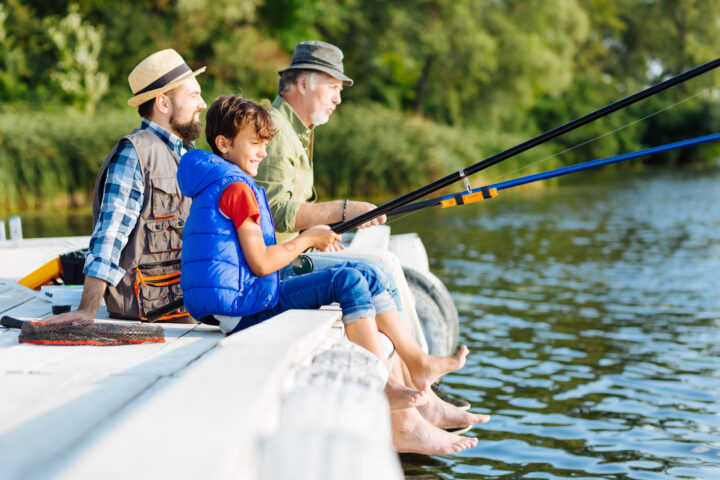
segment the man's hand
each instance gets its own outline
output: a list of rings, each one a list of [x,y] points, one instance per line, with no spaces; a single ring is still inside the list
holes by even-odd
[[[39,323],[50,325],[68,324],[74,326],[84,326],[92,324],[102,299],[104,293],[108,287],[108,283],[98,278],[91,276],[86,276],[81,301],[78,310],[51,316],[39,321]]]
[[[346,219],[349,220],[377,208],[377,206],[371,203],[356,201],[349,201],[347,206]],[[359,226],[358,228],[366,228],[368,227],[386,223],[387,218],[386,215],[382,215]]]
[[[337,252],[345,249],[345,247],[340,241],[337,241],[337,242],[329,245],[324,249],[320,251],[324,252]]]
[[[84,326],[91,325],[95,319],[87,313],[81,310],[77,310],[47,317],[39,321],[38,323],[46,325],[61,325]]]

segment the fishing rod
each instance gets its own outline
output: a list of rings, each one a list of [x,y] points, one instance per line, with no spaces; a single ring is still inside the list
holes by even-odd
[[[641,91],[599,109],[539,135],[533,138],[449,175],[399,197],[363,214],[333,226],[332,230],[338,233],[343,233],[360,225],[443,188],[462,179],[467,182],[467,176],[478,172],[548,141],[559,136],[658,93],[716,68],[720,65],[720,58],[715,59]]]
[[[439,205],[444,208],[471,203],[496,197],[498,191],[526,184],[531,183],[620,162],[702,144],[720,140],[720,133],[709,135],[681,141],[606,158],[581,163],[519,178],[443,196],[402,206],[389,212],[389,216],[411,212]]]

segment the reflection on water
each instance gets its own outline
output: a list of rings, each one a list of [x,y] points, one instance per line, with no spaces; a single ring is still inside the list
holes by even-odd
[[[480,440],[476,448],[451,456],[433,458],[441,463],[405,461],[407,475],[434,474],[444,478],[509,478],[720,479],[720,203],[720,172],[636,174],[593,185],[593,175],[582,177],[583,184],[521,195],[503,192],[492,202],[416,215],[393,222],[393,232],[417,231],[427,246],[432,268],[452,292],[461,315],[461,339],[472,351],[466,368],[445,378],[446,389],[470,400],[477,411],[494,415],[491,422],[469,432]]]
[[[472,351],[465,369],[445,378],[446,390],[471,400],[476,411],[493,414],[492,421],[469,432],[481,440],[476,448],[446,457],[402,456],[409,479],[521,478],[534,479],[720,479],[720,172],[688,172],[679,174],[638,174],[610,180],[595,174],[571,179],[584,182],[547,191],[502,192],[497,199],[474,205],[411,215],[393,223],[394,233],[417,231],[426,243],[433,270],[451,290],[461,316],[461,339]],[[87,235],[92,230],[88,212],[23,216],[25,236]]]
[[[70,209],[27,212],[16,214],[21,216],[23,236],[25,238],[53,237],[89,235],[92,233],[92,213],[90,208],[85,209]],[[9,224],[9,220],[10,214],[0,213],[0,220],[4,220],[7,229]],[[9,230],[6,231],[7,238],[9,238]]]

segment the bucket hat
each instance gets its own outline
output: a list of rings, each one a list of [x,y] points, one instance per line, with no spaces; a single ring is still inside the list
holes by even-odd
[[[167,49],[155,53],[147,57],[135,67],[127,78],[134,96],[127,101],[130,106],[138,106],[162,93],[171,90],[186,80],[195,76],[205,71],[205,65],[193,72],[178,53],[172,49]]]
[[[343,53],[339,48],[329,43],[318,41],[306,41],[296,45],[292,58],[290,67],[278,71],[279,75],[286,71],[295,69],[314,70],[323,72],[337,79],[343,81],[344,86],[353,86],[353,80],[344,74],[343,61]]]

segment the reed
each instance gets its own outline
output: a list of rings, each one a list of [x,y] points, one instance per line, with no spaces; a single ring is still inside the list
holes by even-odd
[[[49,206],[77,206],[87,202],[93,187],[96,173],[109,151],[120,136],[139,124],[137,114],[131,110],[109,110],[89,115],[71,110],[51,113],[45,112],[7,113],[0,115],[0,210],[34,209]]]
[[[403,193],[475,162],[525,139],[521,135],[495,132],[479,132],[441,125],[375,105],[348,105],[341,106],[328,124],[316,130],[315,153],[316,187],[321,196],[384,197]],[[119,108],[100,111],[90,115],[72,110],[54,112],[0,113],[0,211],[89,205],[97,171],[112,147],[119,138],[139,125],[139,118],[133,109]],[[491,176],[512,171],[532,159],[513,159],[490,171]],[[550,153],[548,148],[536,150],[531,158],[539,158]],[[198,147],[207,148],[204,138],[198,142]],[[541,166],[546,169],[555,166],[544,162]],[[522,173],[535,173],[533,168]]]

